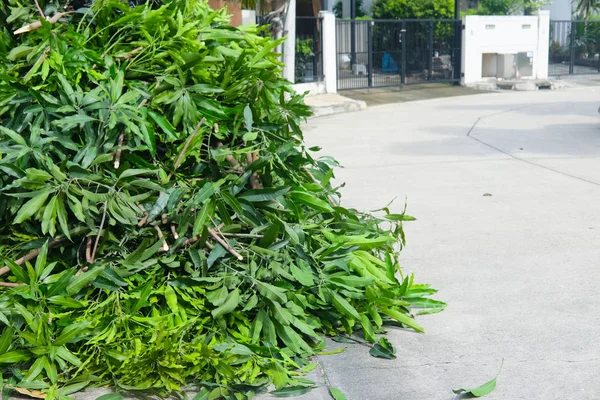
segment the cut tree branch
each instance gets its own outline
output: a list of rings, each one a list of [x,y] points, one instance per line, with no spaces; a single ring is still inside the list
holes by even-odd
[[[239,171],[242,169],[238,161],[230,154],[229,154],[225,156],[225,157],[228,163],[235,169]],[[218,145],[219,148],[224,147],[223,143],[219,142]]]
[[[145,48],[141,46],[134,49],[128,53],[120,57],[117,57],[121,60],[127,60],[131,58],[137,54]]]
[[[46,18],[46,16],[40,6],[38,0],[34,0],[34,2],[38,11],[42,17],[42,18]]]
[[[92,242],[92,237],[88,237],[87,239],[86,248],[86,261],[88,264],[92,264],[93,262],[93,260],[91,254],[92,245],[93,241]]]
[[[242,256],[230,246],[228,242],[218,235],[213,229],[209,228],[208,229],[209,234],[227,250],[240,261],[243,260],[243,256]]]
[[[104,225],[107,212],[107,205],[108,204],[104,203],[104,209],[102,218],[100,226],[96,238],[91,256],[91,260],[92,264],[95,260],[95,257],[97,249]]]
[[[22,286],[26,286],[25,284],[21,283],[2,282],[1,282],[0,283],[0,287],[5,287],[12,288]]]
[[[221,232],[221,234],[225,237],[232,237],[251,238],[262,238],[265,236],[263,235],[258,234],[254,234],[234,233],[225,233]]]
[[[13,34],[17,35],[33,31],[39,29],[42,25],[41,21],[36,21],[23,27],[13,32]],[[54,24],[58,22],[61,18],[69,14],[75,13],[75,11],[70,11],[61,13],[56,13],[51,17],[44,17],[50,24]]]
[[[170,248],[165,238],[164,237],[162,230],[157,226],[155,225],[154,227],[157,232],[159,240],[163,240],[163,244],[160,250],[158,251],[167,252],[171,249]]]
[[[136,202],[137,207],[143,212],[144,216],[138,223],[138,227],[142,227],[143,226],[147,223],[149,218],[149,214],[146,210],[141,204],[137,203]]]
[[[176,229],[175,225],[172,225],[170,226],[172,234],[174,239],[177,240],[179,239],[179,236]]]
[[[124,139],[124,133],[121,133],[118,139],[118,147],[115,154],[114,163],[114,168],[115,170],[119,168],[120,164],[120,159],[122,151],[122,147]]]
[[[176,171],[182,161],[183,157],[189,146],[199,130],[206,120],[204,117],[197,125],[194,130],[192,134],[192,135],[189,136],[182,149],[178,156],[174,165],[174,169],[173,171]],[[172,171],[169,175],[169,179],[173,174],[173,172]]]
[[[24,264],[26,261],[30,261],[38,256],[42,248],[36,249],[15,261],[15,264],[20,265]],[[64,241],[67,238],[60,238],[48,243],[48,247],[49,249],[56,246]],[[2,268],[0,268],[0,277],[10,271],[10,269],[7,265]]]

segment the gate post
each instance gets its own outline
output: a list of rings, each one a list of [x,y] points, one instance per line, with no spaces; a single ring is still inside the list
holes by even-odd
[[[407,25],[405,20],[402,20],[401,25],[400,36],[399,40],[401,41],[401,61],[400,66],[401,82],[402,86],[406,84],[406,52],[407,48],[406,39],[407,38],[406,29]]]
[[[432,72],[433,64],[433,36],[434,24],[432,19],[430,22],[429,30],[428,49],[428,74],[427,81],[432,81],[433,71]]]
[[[569,73],[571,76],[574,72],[575,49],[576,24],[576,22],[571,21],[570,42],[570,56],[569,69]]]
[[[367,25],[368,50],[368,87],[371,88],[373,87],[373,46],[372,37],[373,21],[368,20],[370,21],[366,21]]]
[[[322,17],[322,48],[323,72],[326,90],[327,93],[337,93],[337,68],[336,37],[336,21],[335,16],[332,12],[322,11],[318,14]]]
[[[537,59],[534,59],[534,64],[536,68],[535,74],[538,79],[548,79],[549,58],[550,28],[550,11],[538,11],[538,36]]]
[[[452,54],[454,69],[454,73],[455,85],[460,85],[461,76],[462,68],[461,61],[462,63],[462,35],[463,21],[459,18],[455,23],[454,50]]]
[[[296,40],[296,0],[290,0],[286,16],[284,28],[285,30],[284,34],[287,38],[283,45],[283,60],[284,64],[283,73],[283,78],[295,84],[295,62]]]

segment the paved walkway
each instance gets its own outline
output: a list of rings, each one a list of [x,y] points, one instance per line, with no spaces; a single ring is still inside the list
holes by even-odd
[[[343,204],[361,209],[376,209],[396,197],[393,209],[400,212],[407,197],[409,213],[419,220],[406,225],[408,244],[402,258],[405,271],[414,271],[419,282],[431,283],[449,305],[443,313],[417,318],[426,329],[425,335],[391,329],[389,336],[399,351],[395,361],[372,358],[363,346],[349,346],[343,354],[319,357],[331,385],[343,390],[349,400],[441,400],[454,398],[451,387],[474,387],[492,378],[505,359],[496,390],[488,399],[600,399],[600,313],[600,117],[597,111],[600,104],[600,87],[559,91],[494,93],[371,107],[365,112],[338,115],[311,120],[305,136],[310,144],[323,146],[323,154],[335,156],[346,168],[338,170],[337,180],[347,182]],[[326,398],[323,390],[302,397],[314,399]]]

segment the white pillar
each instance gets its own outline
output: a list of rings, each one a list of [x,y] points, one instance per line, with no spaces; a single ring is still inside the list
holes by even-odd
[[[287,38],[283,45],[284,60],[283,77],[293,83],[295,80],[295,58],[296,36],[296,0],[289,0],[287,12],[284,27],[285,31],[284,34]]]
[[[546,10],[538,11],[538,30],[537,65],[537,71],[536,78],[541,79],[548,79],[549,46],[550,22],[550,12]]]
[[[470,77],[471,70],[470,72],[471,67],[468,63],[469,59],[468,54],[470,48],[470,40],[469,36],[472,35],[470,28],[469,22],[471,17],[464,16],[462,19],[462,24],[464,27],[462,32],[461,55],[461,85],[465,85],[469,83],[467,78]]]
[[[322,11],[319,13],[322,18],[322,36],[323,40],[322,47],[323,69],[326,91],[328,93],[337,93],[337,66],[336,59],[337,55],[336,50],[336,21],[335,16],[332,12]]]
[[[256,12],[255,10],[251,10],[243,9],[242,12],[242,24],[245,25],[255,25],[256,23]]]

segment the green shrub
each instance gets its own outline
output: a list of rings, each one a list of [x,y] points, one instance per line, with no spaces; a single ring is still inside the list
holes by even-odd
[[[373,18],[378,19],[450,19],[454,18],[454,0],[376,0],[373,5]]]
[[[38,23],[37,8],[20,0],[9,0],[10,7],[0,8],[0,19],[6,20],[0,59],[0,216],[0,298],[0,369],[6,390],[61,399],[87,386],[110,385],[120,390],[146,390],[165,395],[192,383],[213,398],[243,399],[273,383],[278,389],[290,385],[309,391],[312,385],[300,376],[315,366],[307,357],[324,346],[323,335],[351,334],[359,329],[369,343],[390,324],[422,331],[411,315],[411,306],[441,310],[445,304],[425,298],[436,291],[401,273],[396,253],[405,241],[401,223],[414,218],[384,209],[380,218],[340,206],[337,191],[332,185],[334,159],[313,157],[315,149],[305,149],[299,124],[310,110],[282,77],[275,49],[278,44],[253,27],[231,28],[223,10],[213,11],[201,0],[175,0],[132,8],[117,0],[97,0],[91,8],[64,15],[59,21]],[[64,2],[39,2],[50,17],[64,10]],[[9,34],[25,25],[31,31],[18,35]]]

